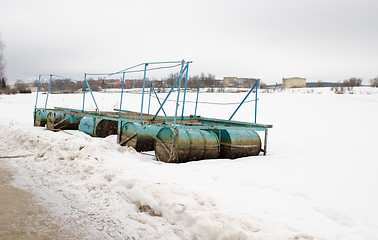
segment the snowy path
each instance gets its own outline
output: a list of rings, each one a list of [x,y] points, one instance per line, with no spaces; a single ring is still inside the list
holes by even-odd
[[[104,139],[92,138],[78,131],[52,132],[32,127],[33,95],[0,96],[0,110],[8,114],[0,116],[0,130],[2,134],[0,148],[2,155],[30,155],[30,157],[1,160],[1,164],[14,172],[16,177],[15,185],[37,194],[47,207],[81,231],[88,231],[88,239],[98,238],[119,239],[131,238],[140,239],[358,239],[378,239],[378,173],[378,164],[375,138],[378,134],[378,94],[336,95],[325,92],[321,94],[291,93],[260,94],[259,122],[273,124],[274,128],[270,131],[268,157],[249,157],[236,160],[210,160],[177,165],[157,162],[153,157],[140,154],[129,148],[117,145],[114,135]],[[231,106],[220,111],[208,106],[201,106],[198,112],[204,116],[226,118],[232,110]],[[204,100],[222,101],[242,99],[244,94],[215,94],[205,93],[199,96]],[[79,99],[79,95],[54,95],[51,99],[61,106],[74,107],[75,98]],[[118,95],[109,97],[102,95],[104,108],[116,105]],[[247,106],[236,116],[238,120],[248,121],[252,117]],[[137,101],[130,101],[129,109],[137,108]],[[194,98],[194,94],[189,94],[187,99]],[[129,94],[129,99],[139,96]]]

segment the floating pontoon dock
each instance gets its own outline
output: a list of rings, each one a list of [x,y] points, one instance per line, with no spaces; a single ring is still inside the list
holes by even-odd
[[[46,108],[52,79],[55,75],[49,73],[50,80],[44,108],[37,108],[40,79],[44,75],[39,75],[38,87],[34,112],[34,126],[45,126],[49,130],[55,131],[67,129],[78,130],[95,137],[105,137],[110,135],[117,134],[117,141],[120,145],[133,147],[138,151],[155,151],[156,156],[159,161],[179,163],[205,159],[226,158],[233,159],[242,157],[259,155],[261,151],[265,156],[267,152],[267,140],[268,130],[273,125],[256,124],[257,102],[257,91],[258,83],[256,82],[228,120],[209,118],[194,115],[184,116],[185,99],[187,87],[188,69],[190,62],[180,61],[172,62],[164,62],[144,63],[107,75],[122,74],[122,88],[119,108],[112,111],[104,112],[100,111],[87,80],[87,75],[100,75],[98,74],[84,74],[83,105],[82,110],[57,107],[50,109]],[[155,115],[142,113],[145,90],[146,72],[152,70],[181,67],[178,78],[167,95],[163,102],[159,102],[160,107]],[[136,112],[122,110],[122,100],[124,91],[125,73],[138,72],[144,72],[141,108],[141,112]],[[254,89],[255,91],[255,123],[250,123],[231,120],[235,114]],[[175,114],[171,116],[166,116],[163,106],[177,85],[178,89]],[[96,107],[96,111],[88,111],[84,110],[86,86],[88,88]],[[186,75],[181,117],[177,115],[179,105],[181,82],[185,73]],[[264,132],[263,145],[257,131]],[[151,82],[149,102],[153,91],[156,94]],[[134,70],[141,66],[145,68],[142,70]],[[158,115],[162,109],[165,116]],[[147,68],[151,65],[157,65],[157,67]],[[197,102],[198,100],[199,86],[197,92]]]

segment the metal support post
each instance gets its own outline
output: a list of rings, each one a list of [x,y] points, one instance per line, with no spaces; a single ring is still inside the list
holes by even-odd
[[[199,93],[200,85],[198,85],[197,91],[196,102],[195,107],[195,111],[194,116],[196,116],[197,108]]]
[[[38,80],[38,84],[36,96],[35,106],[34,113],[36,111],[38,98],[40,86],[40,83],[41,75],[39,75]]]
[[[91,95],[94,102],[97,110],[99,114],[100,116],[101,114],[101,113],[98,107],[95,99],[89,84],[87,80],[86,83]]]
[[[234,116],[241,106],[245,101],[253,90],[257,85],[257,82],[256,82],[248,93],[242,101],[234,112],[229,119],[230,120],[231,120],[233,116]]]
[[[182,72],[179,78],[179,82],[178,89],[177,97],[176,106],[174,120],[174,127],[176,127],[177,114],[179,103],[179,99],[181,87],[182,73],[184,72]],[[188,63],[185,68],[186,68],[187,71],[188,68]]]
[[[151,81],[150,86],[149,98],[148,109],[148,115],[150,111],[151,94],[152,92],[152,83]]]
[[[123,72],[122,77],[122,85],[121,96],[120,101],[119,114],[119,118],[121,118],[122,104],[123,99],[124,85],[125,76],[125,72]]]
[[[256,84],[256,88],[255,101],[255,120],[254,118],[255,122],[254,120],[255,124],[257,120],[257,101],[258,87],[258,81],[256,81],[255,86]]]
[[[140,123],[142,123],[143,105],[144,101],[144,93],[145,85],[146,75],[146,71],[148,64],[149,63],[145,63],[144,73],[143,84],[142,97],[141,104],[140,119]]]
[[[181,116],[181,120],[183,120],[184,112],[185,103],[186,95],[187,86],[188,78],[188,71],[189,63],[187,63],[186,75],[185,80],[185,86],[183,100],[182,112]]]
[[[267,153],[267,140],[268,134],[268,130],[266,127],[265,131],[264,144],[264,151],[263,149],[264,155],[263,153],[264,157]]]
[[[52,80],[52,74],[50,74],[50,77],[48,90],[45,103],[45,109],[46,111],[48,99],[51,86]]]
[[[157,115],[160,111],[170,95],[178,82],[181,78],[184,71],[185,71],[185,67],[184,70],[180,72],[180,74],[178,78],[174,84],[173,85],[168,94],[164,100],[162,104],[152,119],[153,120],[155,119]]]
[[[84,74],[84,79],[83,94],[83,101],[82,108],[82,112],[84,112],[85,100],[86,86],[86,78],[87,74],[85,72]]]

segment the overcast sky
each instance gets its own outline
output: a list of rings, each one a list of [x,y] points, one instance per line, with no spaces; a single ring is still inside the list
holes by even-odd
[[[0,0],[0,37],[5,45],[6,73],[10,83],[18,78],[26,80],[41,73],[54,73],[82,79],[84,72],[113,72],[142,62],[176,60],[192,60],[190,75],[201,73],[214,73],[219,80],[225,76],[250,77],[260,78],[265,83],[281,83],[282,77],[303,76],[310,81],[340,81],[352,77],[362,77],[365,83],[378,75],[378,0],[372,0],[242,0],[218,1],[194,0],[187,1],[167,0],[123,1],[119,0],[95,1],[66,0],[62,1],[44,0]],[[167,72],[149,73],[151,77],[163,77]]]

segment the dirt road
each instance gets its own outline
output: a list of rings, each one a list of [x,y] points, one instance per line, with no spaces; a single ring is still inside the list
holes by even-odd
[[[33,197],[30,193],[21,190],[11,186],[9,184],[12,178],[12,174],[10,172],[0,168],[0,240],[27,239],[35,240],[46,239],[79,239],[83,237],[75,233],[75,229],[66,229],[58,223],[60,219],[52,218],[48,211],[43,208]]]

